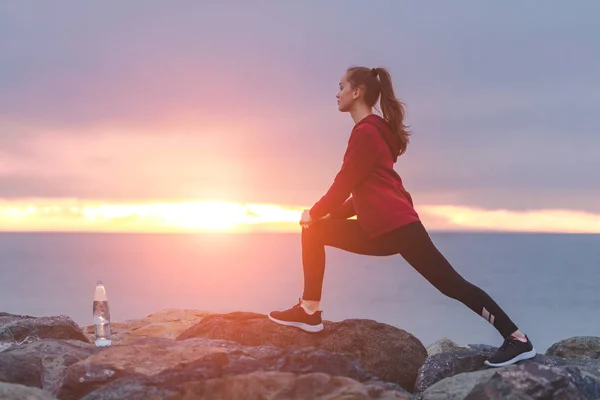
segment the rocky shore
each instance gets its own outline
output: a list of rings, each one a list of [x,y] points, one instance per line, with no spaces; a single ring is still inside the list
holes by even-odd
[[[113,346],[98,348],[92,344],[93,327],[80,327],[67,316],[45,317],[22,316],[0,312],[0,400],[71,400],[246,399],[332,399],[419,399],[423,400],[536,399],[600,399],[600,337],[571,337],[554,344],[545,353],[518,364],[502,368],[488,368],[482,362],[494,348],[483,343],[460,346],[445,337],[427,348],[415,336],[401,329],[371,320],[353,319],[336,322],[326,321],[323,333],[311,334],[270,322],[265,315],[247,312],[214,314],[192,310],[165,310],[141,319],[112,324]]]

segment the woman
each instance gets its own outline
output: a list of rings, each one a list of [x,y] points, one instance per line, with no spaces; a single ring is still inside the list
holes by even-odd
[[[534,357],[536,352],[528,338],[517,327],[488,294],[459,275],[434,245],[415,211],[410,194],[405,190],[402,180],[392,167],[398,157],[406,151],[410,134],[405,126],[403,105],[395,96],[390,75],[385,68],[354,67],[347,70],[341,80],[337,98],[339,111],[350,113],[355,123],[349,139],[342,166],[329,190],[311,209],[303,212],[300,223],[302,227],[302,258],[304,274],[304,293],[295,306],[287,310],[270,312],[269,318],[279,324],[296,327],[308,332],[318,332],[324,329],[319,306],[325,267],[325,246],[330,246],[354,253],[375,256],[387,256],[399,254],[416,270],[442,293],[461,302],[492,324],[504,338],[504,344],[484,363],[489,366],[499,367]],[[373,114],[373,108],[379,99],[383,118]],[[347,219],[355,215],[358,219]]]

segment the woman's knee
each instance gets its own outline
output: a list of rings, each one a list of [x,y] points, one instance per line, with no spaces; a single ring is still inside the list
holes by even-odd
[[[308,228],[302,228],[302,241],[305,242],[309,241],[313,242],[317,241],[318,242],[322,241],[324,226],[323,222],[325,221],[320,220],[313,222]]]

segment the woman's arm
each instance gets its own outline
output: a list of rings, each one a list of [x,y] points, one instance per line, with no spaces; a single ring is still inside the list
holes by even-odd
[[[350,196],[353,190],[361,181],[367,177],[378,160],[380,156],[382,149],[387,150],[380,145],[381,138],[376,128],[369,125],[365,125],[352,133],[349,142],[341,169],[336,176],[333,183],[327,192],[310,210],[310,215],[312,219],[318,219],[328,214],[342,205],[346,199]]]
[[[342,219],[347,219],[352,217],[356,215],[356,210],[355,212],[353,197],[350,197],[337,209],[331,212],[330,215],[331,218]]]

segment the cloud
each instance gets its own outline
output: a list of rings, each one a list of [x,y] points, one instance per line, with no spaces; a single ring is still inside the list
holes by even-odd
[[[231,125],[199,128],[182,126],[165,134],[160,125],[157,132],[114,129],[81,130],[79,137],[66,132],[36,137],[26,135],[3,141],[15,145],[2,147],[0,169],[0,198],[47,197],[70,197],[111,200],[156,199],[211,199],[292,204],[302,203],[311,204],[326,192],[340,166],[348,130],[337,128],[338,135],[322,138],[330,147],[312,146],[305,150],[306,142],[321,143],[320,139],[307,138],[304,133],[310,131],[312,122],[286,127],[285,121],[272,121],[252,127]],[[561,208],[599,211],[597,202],[600,179],[595,172],[599,167],[600,141],[573,137],[567,138],[533,131],[507,138],[499,134],[474,139],[471,147],[452,137],[445,143],[431,144],[426,132],[416,132],[407,154],[395,166],[418,204],[461,204],[472,207],[506,208],[516,210],[535,208]],[[277,132],[267,140],[261,132]]]
[[[548,4],[526,7],[516,2],[488,3],[466,0],[460,4],[440,2],[434,7],[420,3],[384,2],[365,7],[363,2],[271,4],[183,3],[177,9],[157,1],[84,3],[66,0],[51,5],[9,1],[0,5],[0,150],[0,197],[57,196],[111,199],[231,197],[235,200],[311,204],[326,191],[340,165],[352,120],[336,112],[334,97],[339,76],[349,64],[384,65],[391,70],[397,94],[407,102],[409,121],[415,133],[408,151],[396,167],[420,204],[461,204],[471,207],[525,209],[538,207],[597,210],[600,161],[600,121],[597,117],[600,56],[597,19],[600,3]]]
[[[463,7],[439,3],[434,14],[428,6],[386,3],[367,7],[359,2],[344,2],[345,19],[339,18],[340,7],[336,4],[320,5],[318,13],[307,3],[291,5],[243,5],[185,3],[175,8],[153,1],[143,2],[87,4],[65,1],[54,5],[6,4],[0,5],[0,61],[4,67],[0,79],[0,108],[17,120],[38,121],[62,126],[111,121],[142,121],[187,113],[201,113],[204,117],[220,110],[235,116],[239,106],[262,114],[266,110],[307,109],[306,99],[318,107],[333,99],[337,79],[345,67],[356,63],[389,65],[397,79],[398,87],[410,98],[427,97],[430,101],[446,93],[452,93],[453,102],[446,102],[445,107],[460,111],[460,99],[471,92],[488,93],[486,103],[494,104],[493,93],[500,89],[511,91],[517,98],[525,92],[553,92],[558,99],[565,82],[589,87],[600,62],[594,37],[598,34],[592,12],[581,5],[539,7],[534,10],[469,2]],[[355,27],[374,20],[378,22],[367,35]]]
[[[546,209],[517,212],[504,209],[489,210],[457,206],[444,206],[424,206],[424,215],[445,219],[452,229],[525,232],[550,232],[573,233],[600,233],[600,213],[593,213],[569,210]]]

